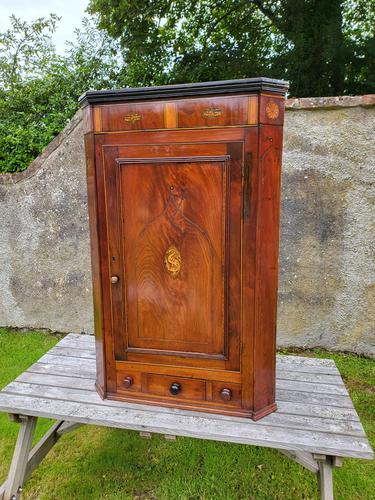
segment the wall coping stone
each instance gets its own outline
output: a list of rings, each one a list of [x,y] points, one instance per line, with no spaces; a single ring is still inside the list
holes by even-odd
[[[375,106],[375,94],[366,94],[368,95],[354,96],[344,96],[322,97],[291,98],[286,100],[286,110],[314,110],[323,108],[326,109],[335,109],[340,108],[355,107],[359,106],[364,107],[370,107]]]
[[[315,97],[299,98],[291,98],[286,100],[286,110],[291,111],[306,110],[331,109],[355,107],[371,107],[375,106],[375,94],[366,94],[368,95],[354,96]],[[41,167],[46,159],[56,150],[66,137],[70,135],[76,127],[81,121],[83,112],[79,109],[66,126],[47,146],[38,157],[34,159],[26,170],[20,172],[0,174],[0,185],[9,184],[15,184],[34,176]]]

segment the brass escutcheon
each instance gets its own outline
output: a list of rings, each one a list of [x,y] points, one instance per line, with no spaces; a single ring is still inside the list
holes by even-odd
[[[176,278],[180,272],[181,268],[182,260],[181,255],[178,249],[172,244],[166,251],[164,257],[164,263],[167,271],[171,276],[172,278]]]
[[[211,107],[204,109],[202,113],[202,117],[207,118],[211,118],[209,119],[220,117],[223,113],[222,109],[221,109],[217,107]]]
[[[142,117],[142,115],[138,113],[131,113],[124,116],[124,120],[129,123],[133,123],[139,121]]]

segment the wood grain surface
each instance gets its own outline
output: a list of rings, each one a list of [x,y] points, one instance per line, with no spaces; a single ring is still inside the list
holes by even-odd
[[[280,185],[284,101],[279,92],[271,93],[257,91],[252,94],[200,96],[131,102],[109,102],[98,104],[86,111],[88,127],[93,126],[95,133],[87,138],[90,218],[97,339],[97,391],[105,398],[165,405],[247,416],[258,419],[275,410],[275,357]],[[173,394],[170,387],[174,380],[181,385],[181,392]]]
[[[243,418],[163,407],[158,404],[153,406],[100,399],[95,389],[95,345],[93,336],[69,334],[47,353],[0,392],[0,411],[16,414],[38,416],[66,421],[164,434],[256,445],[273,448],[336,456],[372,459],[373,453],[340,375],[333,361],[294,356],[277,356],[277,411],[256,422]]]

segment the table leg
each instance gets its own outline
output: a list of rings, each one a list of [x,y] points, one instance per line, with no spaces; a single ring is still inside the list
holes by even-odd
[[[16,500],[20,498],[20,496],[25,478],[29,454],[31,447],[37,420],[37,417],[24,416],[20,416],[21,425],[18,436],[9,472],[8,477],[4,486],[3,497],[4,500]]]
[[[331,456],[327,456],[323,459],[318,459],[318,463],[319,467],[318,476],[320,495],[321,500],[334,500],[333,489],[333,462]]]

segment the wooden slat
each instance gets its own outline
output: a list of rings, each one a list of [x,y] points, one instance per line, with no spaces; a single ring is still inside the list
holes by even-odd
[[[282,364],[286,363],[293,366],[298,365],[321,366],[327,366],[331,367],[336,368],[334,361],[329,359],[311,358],[302,356],[286,355],[277,355],[277,360],[281,362]],[[85,346],[90,347],[94,350],[95,340],[93,335],[69,334],[61,340],[57,345],[63,347],[72,347],[77,346],[77,348],[81,348]]]
[[[276,392],[276,401],[282,401],[297,402],[302,403],[317,404],[323,406],[334,406],[342,408],[353,408],[353,404],[350,398],[346,396],[313,393],[278,389]]]
[[[68,389],[70,388],[74,390],[69,394],[74,394],[76,389],[85,389],[94,392],[96,399],[96,394],[94,388],[94,378],[83,379],[65,375],[50,375],[46,377],[42,374],[27,371],[17,378],[15,382],[21,382],[39,385],[39,389],[36,389],[38,396],[43,397],[44,395],[43,385],[48,385],[54,387],[64,387]],[[332,409],[329,414],[329,418],[335,420],[335,415]],[[319,416],[321,416],[318,412],[314,415],[308,412],[306,417]],[[287,409],[286,413],[290,413],[290,408]],[[279,413],[283,413],[283,411],[279,409]],[[274,418],[272,415],[266,418]],[[306,403],[303,408],[307,408]],[[305,426],[308,422],[304,421]],[[122,405],[122,403],[114,403],[118,404]],[[346,414],[344,418],[348,418]],[[323,418],[327,418],[327,416],[323,416]]]
[[[278,360],[276,364],[276,369],[277,373],[281,368],[288,371],[293,371],[296,373],[308,374],[327,375],[336,376],[340,376],[339,372],[336,368],[332,367],[320,366],[322,367],[317,366],[299,365],[293,366],[285,364],[281,365]]]
[[[266,421],[262,421],[267,425],[271,425],[301,429],[318,430],[323,432],[359,436],[360,438],[364,434],[362,425],[357,421],[349,421],[329,419],[323,417],[317,416],[296,415],[283,413],[279,411],[271,414],[267,417]]]
[[[53,364],[57,366],[73,366],[73,367],[77,365],[77,359],[63,356],[57,356],[47,353],[39,359],[39,363],[49,364]],[[93,360],[87,359],[80,359],[79,364],[84,370],[88,370],[92,369],[93,365],[94,365]]]
[[[36,373],[28,372],[24,372],[15,380],[18,382],[33,384],[45,385],[55,387],[62,387],[66,388],[92,390],[94,393],[94,386],[95,380],[91,378],[90,379],[75,377],[59,375],[49,375],[46,378],[45,375]]]
[[[299,450],[344,456],[363,458],[372,458],[372,452],[366,439],[350,436],[332,435],[320,432],[290,429],[286,432],[284,428],[269,426],[244,419],[220,419],[207,415],[196,416],[186,412],[175,410],[172,414],[168,412],[155,412],[155,407],[149,411],[126,408],[114,408],[103,405],[99,407],[89,403],[84,404],[62,400],[58,401],[3,393],[0,400],[0,411],[9,411],[13,408],[22,406],[22,413],[43,416],[49,418],[60,418],[65,415],[67,420],[83,423],[87,423],[116,428],[131,429],[138,431],[167,434],[228,442],[247,444],[290,450]]]
[[[62,344],[58,343],[55,347],[62,348],[74,349],[82,351],[86,351],[88,352],[95,353],[95,344],[92,343],[72,341],[73,342],[66,342]]]
[[[78,378],[85,378],[95,380],[96,372],[94,363],[91,369],[83,369],[80,364],[76,364],[71,366],[62,366],[54,364],[49,364],[41,363],[37,362],[28,369],[28,372],[37,373],[48,375],[61,375],[70,376]]]
[[[94,335],[90,335],[76,334],[71,333],[71,334],[66,335],[63,339],[59,341],[58,345],[66,345],[66,344],[70,345],[75,342],[83,344],[87,344],[94,345],[95,341]]]
[[[45,365],[33,366],[26,372],[16,379],[18,381],[36,383],[48,383],[48,385],[54,385],[56,380],[56,385],[67,387],[75,387],[77,383],[81,388],[85,388],[88,385],[92,386],[95,376],[93,372],[87,376],[88,381],[86,383],[75,380],[77,378],[82,378],[82,373],[80,370],[80,365],[76,363],[76,367],[69,372],[71,373],[66,373],[66,369],[52,365],[46,365],[56,369],[53,373],[49,370],[48,382],[46,381],[45,372],[40,370],[40,366],[47,366]],[[301,391],[307,391],[317,393],[347,395],[347,392],[344,386],[324,384],[319,385],[310,383],[298,382],[294,383],[290,381],[278,380],[277,383],[277,388],[282,390]],[[61,375],[67,378],[61,381],[64,384],[60,384],[60,380],[55,378],[55,375]],[[37,373],[42,373],[38,378]],[[30,373],[30,377],[26,374]],[[55,372],[57,368],[58,373]],[[31,375],[34,372],[34,376]]]
[[[344,385],[341,386],[328,384],[316,383],[310,383],[295,381],[290,381],[281,379],[277,379],[277,383],[276,385],[277,389],[287,390],[294,391],[299,391],[312,393],[325,394],[334,394],[343,396],[348,397],[348,393]]]
[[[64,374],[80,377],[95,378],[96,369],[94,363],[82,365],[81,362],[77,362],[73,357],[70,361],[65,359],[62,361],[53,357],[54,362],[48,363],[44,362],[49,359],[44,357],[27,370],[39,373]],[[340,386],[344,387],[341,377],[336,375],[309,373],[284,370],[277,370],[277,381],[286,380],[311,383],[318,387],[319,387],[320,383]]]
[[[302,403],[317,404],[323,406],[334,406],[342,408],[353,408],[353,405],[349,397],[344,396],[325,394],[309,393],[279,389],[276,393],[277,401],[284,401]],[[54,386],[38,386],[35,384],[26,384],[22,382],[14,381],[3,390],[6,392],[21,393],[33,393],[36,397],[43,396],[43,392],[47,390],[42,388],[49,387],[54,390]],[[63,397],[68,400],[72,398],[79,389],[75,388],[68,388],[64,387],[58,388],[56,386],[56,390],[61,389],[59,393],[59,397]],[[97,394],[94,392],[89,391],[88,397],[92,398],[92,397],[96,398]]]
[[[279,367],[277,370],[277,380],[288,380],[295,381],[308,382],[317,384],[324,383],[337,385],[344,386],[343,380],[340,375],[332,374],[307,373],[303,372],[298,372]]]
[[[323,365],[310,365],[302,363],[292,364],[290,360],[286,363],[278,358],[277,364],[278,372],[279,373],[283,374],[287,372],[296,374],[296,376],[306,377],[311,380],[315,377],[313,375],[326,377],[330,376],[334,377],[335,383],[342,379],[341,378],[338,371],[335,367]],[[77,365],[77,358],[90,360],[95,358],[95,351],[91,350],[90,352],[83,349],[78,349],[70,347],[62,347],[56,346],[40,359],[38,363],[45,363],[50,361],[52,364]],[[53,355],[53,359],[49,357]],[[89,366],[87,363],[85,366]]]
[[[109,406],[115,408],[124,408],[124,403],[120,402],[107,400],[103,402],[95,391],[69,387],[69,388],[53,385],[49,386],[29,383],[14,382],[8,385],[5,391],[8,393],[38,397],[64,401],[68,400],[76,402],[87,403]],[[321,432],[329,432],[360,436],[364,434],[360,424],[342,421],[334,421],[319,417],[306,416],[284,415],[281,413],[273,413],[255,425],[261,425],[274,426],[301,429],[317,430]],[[146,406],[144,411],[151,412],[150,406]],[[131,408],[138,409],[139,405],[132,405]],[[158,411],[157,407],[154,407],[155,414]],[[226,420],[233,421],[232,416]],[[238,422],[244,422],[240,418]]]
[[[164,437],[167,441],[176,441],[176,435],[173,435],[165,434]]]
[[[310,358],[302,356],[282,355],[277,355],[277,361],[282,365],[287,364],[290,366],[306,366],[333,367],[337,371],[334,361],[329,359]],[[95,340],[93,336],[89,335],[69,334],[63,339],[58,343],[57,347],[68,347],[73,348],[75,347],[80,349],[85,348],[91,348],[94,352],[94,344]]]
[[[283,364],[294,365],[318,366],[322,367],[323,366],[336,368],[335,362],[333,360],[327,359],[311,358],[299,356],[281,355],[277,355],[277,360]]]
[[[63,367],[55,363],[49,364],[38,362],[33,365],[27,370],[39,373],[64,374],[80,377],[95,378],[96,371],[94,363],[89,370],[86,364],[86,369],[83,369],[81,363],[78,363],[73,359],[69,366],[65,363]],[[318,387],[320,383],[338,386],[345,387],[343,382],[340,376],[323,374],[295,372],[282,370],[277,370],[277,381],[283,380],[290,381],[313,383]]]
[[[28,395],[37,398],[47,398],[65,401],[70,401],[86,403],[93,403],[102,406],[113,406],[124,405],[120,402],[115,402],[108,400],[102,401],[96,391],[93,391],[76,388],[71,388],[32,384],[14,381],[5,387],[3,392],[16,395]]]
[[[290,367],[303,366],[329,367],[333,368],[337,371],[334,361],[329,359],[310,358],[301,356],[281,355],[277,355],[277,361],[280,366],[289,365]],[[84,335],[70,334],[63,339],[62,339],[56,347],[83,349],[89,349],[90,353],[95,352],[94,341],[94,337],[89,335]]]
[[[85,349],[80,349],[68,347],[61,347],[57,345],[50,350],[49,353],[53,355],[64,356],[75,358],[91,359],[95,359],[95,352],[91,350]]]
[[[337,420],[359,421],[358,417],[354,408],[348,408],[326,407],[304,403],[298,403],[278,401],[278,412],[306,416],[315,416]],[[52,374],[56,375],[65,374],[65,367],[55,367]],[[53,368],[53,365],[40,365],[43,367],[45,366]],[[94,383],[94,373],[90,379]],[[48,384],[48,380],[43,380],[43,384]],[[37,365],[33,365],[32,370]],[[69,383],[65,385],[71,386],[71,384]],[[44,397],[42,393],[40,397]]]
[[[95,374],[95,369],[94,365],[90,359],[78,359],[73,357],[59,356],[47,353],[41,358],[35,366],[35,370],[42,371],[41,365],[49,365],[61,371],[66,366],[66,372],[72,375],[82,376],[82,373],[88,373]],[[287,383],[282,381],[284,379],[278,380],[278,387],[281,389],[292,387]],[[337,393],[344,392],[331,387],[332,388],[326,388],[332,393]],[[311,385],[308,390],[312,390],[314,389]],[[32,366],[29,371],[35,371]],[[282,395],[280,399],[284,399]],[[296,388],[299,386],[296,383]],[[305,390],[300,392],[306,392]]]
[[[360,420],[354,408],[343,408],[327,406],[323,406],[315,404],[289,402],[277,401],[278,411],[285,413],[309,416],[320,416],[323,418],[339,420],[358,421]]]
[[[339,372],[335,366],[317,365],[311,365],[299,363],[293,364],[288,360],[283,360],[283,358],[278,357],[276,363],[277,370],[281,369],[298,372],[307,373],[311,373],[333,375],[340,376]]]
[[[324,375],[333,375],[340,378],[340,375],[333,360],[309,358],[299,356],[277,355],[277,370],[288,370],[297,373]],[[54,348],[49,353],[49,355],[60,356],[67,356],[73,358],[95,358],[95,348],[93,336],[85,335],[69,334]],[[43,362],[43,359],[39,361]]]

